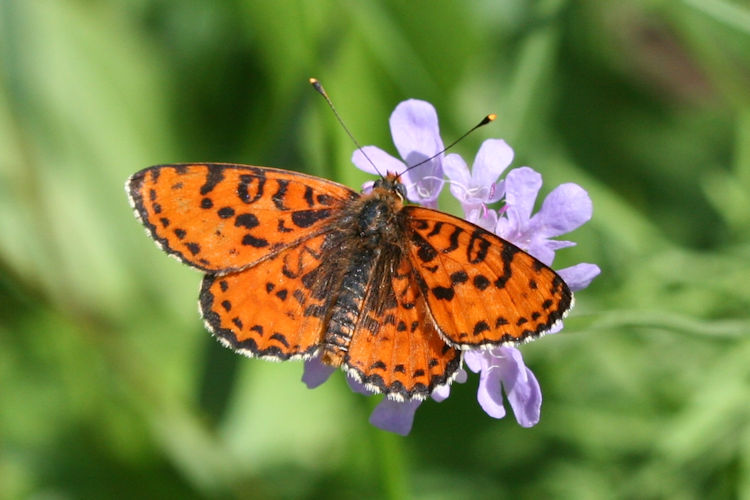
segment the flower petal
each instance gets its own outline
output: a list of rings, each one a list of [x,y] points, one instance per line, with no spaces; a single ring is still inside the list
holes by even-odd
[[[533,218],[531,224],[536,228],[538,236],[551,237],[558,236],[569,232],[579,227],[590,219],[592,215],[592,202],[587,192],[577,184],[567,183],[556,187],[545,199],[540,210]]]
[[[465,214],[465,219],[477,225],[490,232],[493,232],[498,222],[498,218],[497,211],[481,206],[474,207],[464,206]],[[468,213],[466,212],[468,208]]]
[[[464,352],[464,361],[467,367],[471,371],[476,373],[483,369],[486,365],[485,358],[485,350],[475,349],[473,350],[468,350]]]
[[[370,424],[383,430],[399,434],[403,436],[408,435],[412,427],[416,410],[422,402],[418,400],[414,400],[403,402],[397,402],[384,398],[372,412],[369,419]]]
[[[322,363],[318,357],[314,357],[305,361],[302,381],[311,389],[317,387],[327,381],[330,376],[337,368]]]
[[[530,427],[539,422],[542,398],[540,387],[536,378],[530,370],[525,365],[520,351],[514,347],[501,347],[503,361],[500,365],[502,384],[517,421],[522,427]]]
[[[546,265],[551,266],[554,260],[555,255],[555,251],[549,244],[549,240],[539,239],[535,239],[526,245],[514,242],[525,251]]]
[[[512,149],[505,141],[498,139],[487,139],[482,143],[473,163],[471,174],[474,186],[489,186],[495,183],[505,169],[509,166],[513,159],[514,153]]]
[[[410,99],[400,103],[391,115],[389,120],[393,141],[399,153],[408,165],[413,165],[437,153],[443,149],[443,143],[439,133],[438,117],[435,108],[428,102],[414,99]]]
[[[388,172],[399,174],[406,170],[406,165],[401,161],[376,146],[365,146],[360,149],[355,150],[352,156],[352,163],[361,170],[374,175],[381,175],[385,176]],[[371,159],[370,163],[367,158]]]
[[[521,167],[512,170],[508,173],[505,179],[505,198],[508,209],[508,219],[517,219],[514,221],[517,226],[517,230],[521,230],[530,218],[532,210],[534,206],[537,195],[542,185],[542,178],[540,174],[528,167]]]
[[[507,398],[513,410],[516,420],[523,427],[531,427],[535,425],[539,422],[541,409],[542,397],[540,387],[536,378],[529,368],[525,368],[524,379],[523,383],[517,383],[510,389],[506,389]]]
[[[443,169],[446,175],[450,180],[450,190],[452,195],[461,202],[466,201],[469,195],[471,176],[467,164],[460,155],[451,153],[445,156],[443,160]]]
[[[560,276],[572,291],[578,291],[588,287],[592,280],[602,272],[597,265],[589,263],[581,263],[574,266],[562,269],[557,271]]]
[[[460,155],[453,153],[449,153],[443,159],[443,168],[446,175],[450,180],[468,189],[469,184],[471,180],[471,175],[468,167],[466,163]]]
[[[477,395],[477,400],[484,411],[490,416],[494,418],[502,418],[507,414],[503,404],[501,373],[495,366],[491,365],[481,371],[479,385]],[[490,356],[489,352],[485,352],[485,356]]]
[[[442,402],[449,397],[450,393],[451,385],[442,385],[434,389],[431,395],[432,399],[438,402]],[[459,368],[455,378],[454,382],[459,383],[465,383],[469,377],[463,368]]]

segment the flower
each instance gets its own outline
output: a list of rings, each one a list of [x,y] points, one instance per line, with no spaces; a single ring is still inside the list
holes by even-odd
[[[391,115],[389,122],[394,143],[404,162],[392,156],[376,146],[365,146],[353,152],[352,161],[356,167],[371,174],[383,176],[387,173],[403,174],[401,178],[407,189],[407,198],[411,201],[432,208],[437,208],[437,198],[444,184],[443,175],[443,142],[439,134],[437,113],[431,104],[423,100],[410,99],[399,104]],[[407,166],[416,165],[432,157],[432,159],[407,171]]]
[[[469,213],[475,210],[486,208],[486,205],[499,201],[504,196],[504,182],[497,180],[504,170],[509,166],[515,154],[505,141],[498,139],[488,139],[482,143],[476,156],[470,172],[462,158],[457,154],[446,155],[444,162],[444,169],[446,174],[451,181],[450,191],[461,203],[465,213]]]
[[[374,146],[365,146],[353,154],[352,161],[358,168],[376,175],[391,173],[401,174],[410,201],[432,208],[437,208],[437,197],[444,184],[443,172],[450,178],[450,191],[461,203],[466,219],[502,237],[546,264],[551,266],[556,251],[576,243],[552,239],[578,228],[592,217],[592,204],[588,195],[580,186],[570,183],[560,185],[546,196],[538,213],[531,215],[543,180],[541,175],[529,167],[514,168],[500,181],[500,176],[513,160],[513,150],[501,139],[484,140],[474,160],[471,172],[459,154],[442,154],[443,142],[439,135],[437,115],[433,106],[427,102],[411,99],[399,104],[389,118],[394,143],[405,163]],[[465,351],[463,358],[469,370],[480,374],[477,398],[481,407],[490,417],[503,418],[506,413],[503,394],[508,401],[518,423],[529,428],[539,422],[542,397],[538,380],[523,361],[521,351],[509,344],[491,348]],[[403,435],[410,433],[416,411],[423,401],[416,400],[399,402],[384,398],[372,412],[369,422],[378,428]],[[557,271],[573,292],[585,288],[600,272],[598,266],[587,262]],[[325,382],[335,369],[315,359],[305,361],[304,381],[311,389]],[[438,402],[448,398],[450,386],[440,386],[430,396]],[[369,395],[373,392],[352,378],[347,377],[352,390]],[[466,372],[460,368],[455,381],[462,383],[468,378]],[[500,201],[505,202],[499,211],[487,206]],[[426,163],[410,169],[406,166],[417,165],[427,159]],[[559,323],[550,334],[563,328]]]

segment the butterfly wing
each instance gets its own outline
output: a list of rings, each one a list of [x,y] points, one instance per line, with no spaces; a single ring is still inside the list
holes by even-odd
[[[327,235],[323,234],[311,238],[300,244],[276,254],[252,267],[236,272],[223,275],[209,274],[203,280],[199,302],[202,315],[209,330],[225,345],[247,356],[278,360],[309,358],[315,354],[324,334],[322,317],[308,312],[324,305],[324,298],[316,297],[313,292],[315,285],[308,277],[313,276],[320,265],[323,254],[321,250]]]
[[[442,335],[451,345],[464,349],[510,342],[520,342],[534,338],[550,330],[555,323],[562,319],[573,304],[572,294],[566,284],[553,270],[512,244],[464,220],[433,210],[415,206],[404,207],[411,230],[410,253],[417,277],[418,286],[425,298],[428,308]]]
[[[382,272],[375,273],[376,278],[369,286],[364,309],[355,328],[344,364],[348,373],[376,392],[381,392],[393,400],[426,399],[436,387],[450,383],[460,367],[461,353],[448,345],[441,339],[429,314],[424,298],[417,287],[410,259],[406,257],[394,265],[390,273]],[[378,299],[372,302],[372,296],[384,290],[389,292],[380,294]],[[391,262],[386,262],[384,268],[389,269]]]
[[[125,185],[136,214],[146,227],[150,235],[165,251],[190,265],[205,271],[225,273],[240,270],[318,234],[339,208],[359,195],[346,186],[300,173],[271,168],[228,164],[174,164],[151,167],[134,174]]]

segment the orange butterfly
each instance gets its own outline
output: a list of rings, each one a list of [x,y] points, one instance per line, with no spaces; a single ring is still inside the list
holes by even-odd
[[[317,356],[326,364],[341,368],[373,390],[397,401],[427,398],[436,387],[450,384],[461,366],[461,351],[527,341],[546,332],[566,314],[572,303],[572,292],[553,270],[509,242],[465,220],[432,209],[404,204],[405,188],[395,173],[376,181],[371,192],[363,195],[332,181],[281,169],[230,164],[179,164],[152,166],[133,175],[126,185],[134,211],[161,249],[206,273],[200,293],[200,309],[208,329],[226,346],[247,356],[274,360],[307,359]]]

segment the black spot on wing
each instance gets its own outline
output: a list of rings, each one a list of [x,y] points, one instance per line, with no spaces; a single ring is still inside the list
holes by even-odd
[[[224,178],[224,168],[220,166],[213,166],[208,168],[208,171],[204,185],[200,189],[200,194],[205,195],[212,191]]]
[[[223,207],[217,211],[218,215],[218,216],[223,219],[231,218],[235,213],[234,209],[230,207]]]
[[[246,234],[242,240],[242,244],[247,246],[251,246],[255,248],[262,248],[268,246],[270,243],[266,240],[261,238],[257,238],[250,234]]]
[[[321,209],[319,210],[305,210],[293,212],[291,217],[293,222],[297,227],[306,228],[311,226],[319,221],[331,217],[331,209]]]
[[[235,227],[242,227],[247,229],[251,229],[256,227],[260,225],[258,218],[254,214],[250,213],[243,213],[236,216],[235,223],[234,222]]]

